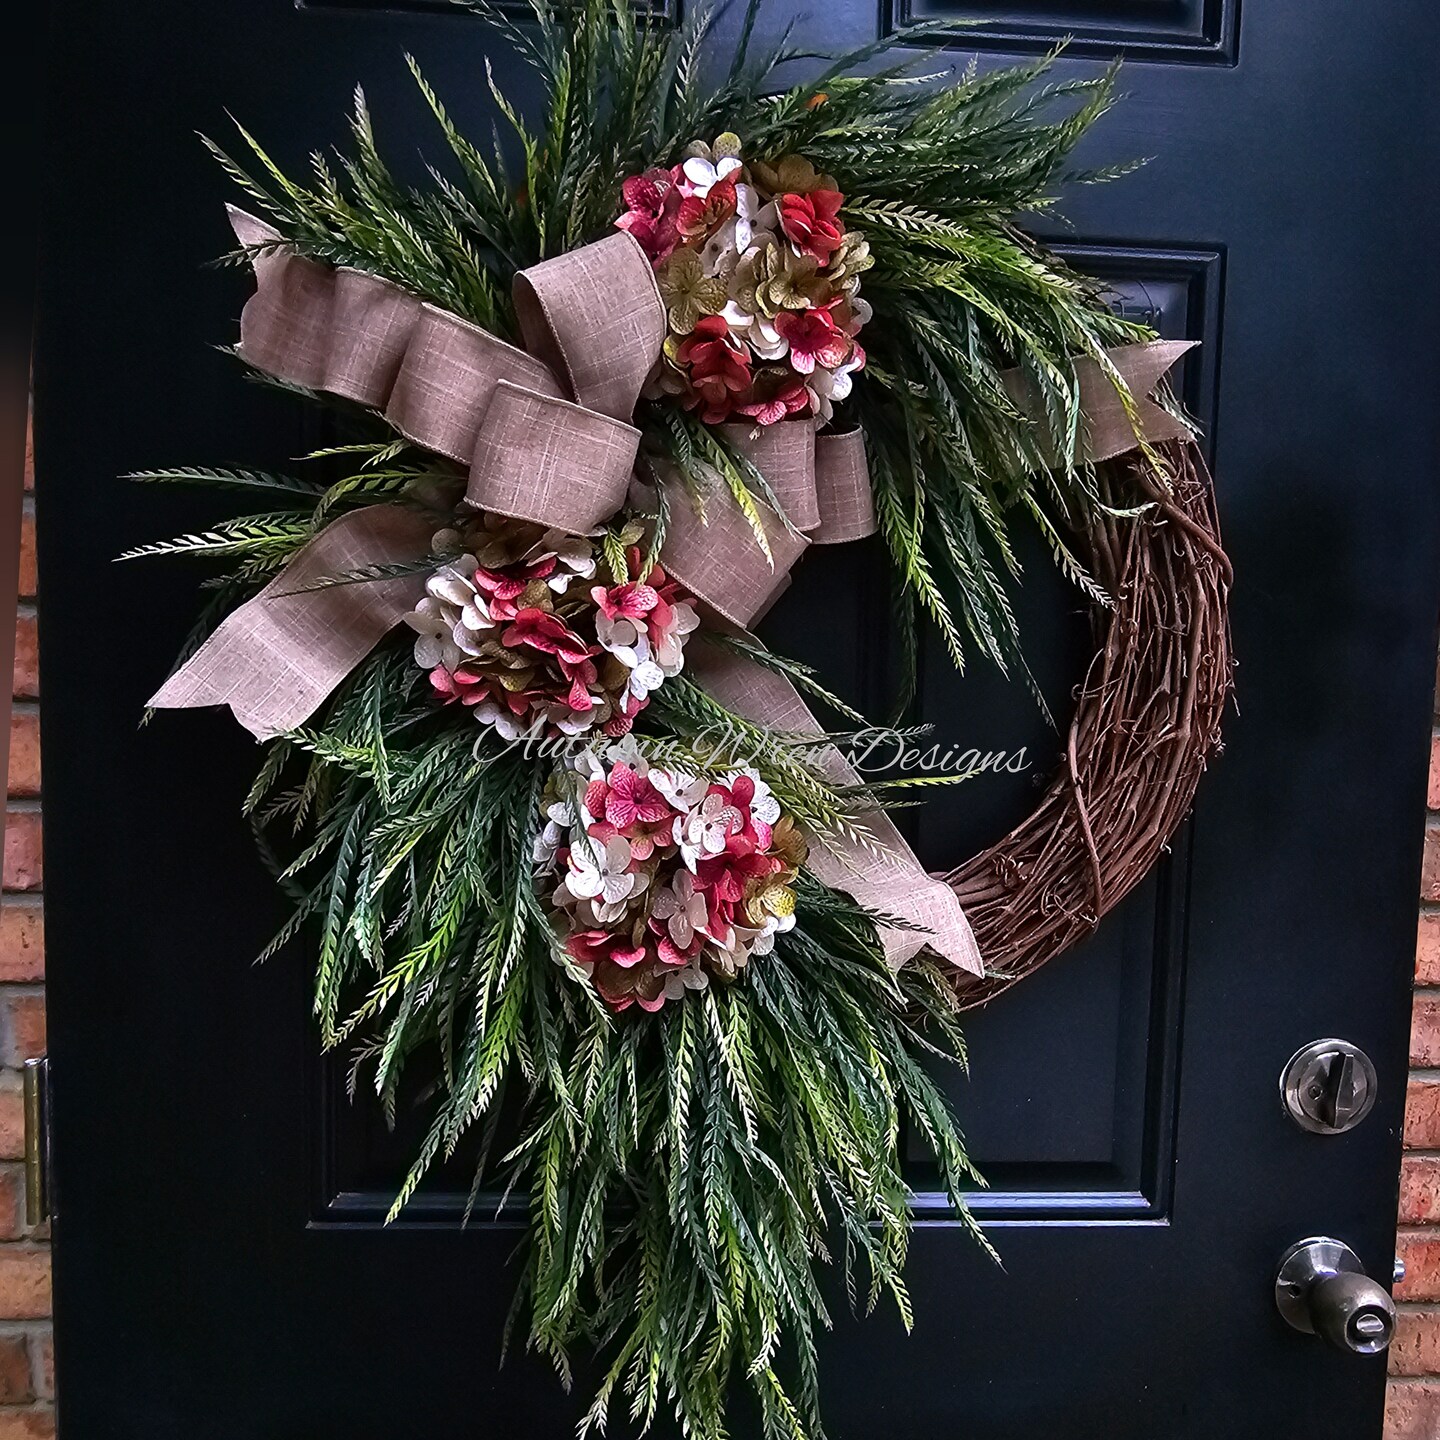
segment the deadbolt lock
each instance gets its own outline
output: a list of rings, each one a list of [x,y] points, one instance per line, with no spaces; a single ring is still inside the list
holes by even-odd
[[[1281,1077],[1281,1094],[1287,1114],[1303,1129],[1314,1134],[1337,1135],[1354,1128],[1364,1120],[1374,1106],[1377,1090],[1377,1077],[1374,1065],[1365,1053],[1348,1041],[1333,1038],[1318,1040],[1300,1049],[1287,1063]]]

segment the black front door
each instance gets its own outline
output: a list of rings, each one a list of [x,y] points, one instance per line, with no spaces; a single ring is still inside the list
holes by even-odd
[[[1270,1298],[1276,1263],[1289,1243],[1320,1232],[1344,1238],[1382,1281],[1391,1271],[1413,914],[1436,608],[1434,199],[1437,107],[1426,68],[1434,17],[1414,0],[1376,7],[1206,0],[1016,2],[975,9],[984,26],[966,36],[988,61],[1076,35],[1061,78],[1126,54],[1125,102],[1090,146],[1093,163],[1155,156],[1137,176],[1067,197],[1068,247],[1165,333],[1204,341],[1182,384],[1209,434],[1235,587],[1240,714],[1172,855],[1090,942],[972,1019],[973,1079],[955,1098],[991,1190],[975,1202],[1005,1262],[996,1269],[947,1221],[918,1166],[913,1338],[888,1317],[841,1325],[824,1352],[832,1437],[905,1440],[1190,1440],[1201,1435],[1379,1437],[1385,1362],[1331,1352],[1285,1328]],[[64,1440],[378,1440],[569,1436],[580,1408],[526,1355],[496,1367],[518,1233],[479,1219],[465,1231],[444,1176],[391,1228],[379,1225],[412,1143],[343,1100],[340,1072],[316,1060],[304,949],[251,968],[281,909],[238,816],[256,752],[225,713],[136,718],[191,620],[193,584],[179,568],[114,570],[110,557],[138,541],[204,525],[207,502],[137,490],[114,477],[139,465],[278,461],[306,445],[300,407],[244,384],[211,345],[231,339],[245,282],[201,264],[226,248],[223,179],[193,137],[235,112],[287,166],[340,137],[352,84],[361,81],[396,158],[432,141],[400,57],[412,50],[464,128],[488,134],[482,59],[494,41],[479,18],[416,3],[140,0],[67,6],[52,37],[36,413],[45,709],[46,855],[57,1181],[56,1330]],[[808,561],[771,631],[856,697],[882,692],[881,593],[859,551]],[[1276,1076],[1300,1044],[1332,1033],[1362,1045],[1379,1067],[1380,1104],[1362,1127],[1338,1140],[1305,1135],[1281,1114]],[[955,680],[937,650],[921,692],[942,744],[1018,752],[1047,770],[1057,744],[1021,691],[980,672]],[[990,776],[924,811],[916,839],[928,864],[948,868],[1002,833],[1033,801],[1032,775]],[[1029,647],[1060,713],[1085,656],[1078,602],[1035,556],[1024,598]],[[957,8],[942,0],[830,1],[797,24],[800,43],[831,48]],[[794,19],[788,0],[773,0],[766,28]]]

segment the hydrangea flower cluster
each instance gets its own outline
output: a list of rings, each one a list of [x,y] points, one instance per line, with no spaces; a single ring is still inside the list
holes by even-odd
[[[599,548],[595,540],[489,514],[465,520],[433,537],[431,553],[448,558],[426,579],[426,595],[404,621],[418,633],[413,653],[441,700],[472,707],[476,719],[511,741],[525,735],[577,735],[597,730],[611,737],[625,735],[662,681],[681,672],[686,638],[699,624],[693,601],[657,564],[644,571],[639,548],[626,551],[630,578],[610,585],[601,581]]]
[[[648,394],[673,394],[710,424],[737,418],[766,426],[791,417],[831,418],[833,403],[846,397],[866,357],[856,338],[872,312],[859,293],[860,275],[874,264],[865,238],[840,220],[843,198],[832,176],[817,173],[809,160],[790,154],[774,162],[744,163],[739,137],[727,132],[710,144],[695,142],[679,166],[653,169],[627,179],[621,191],[626,209],[616,225],[630,233],[651,258],[668,314],[669,334]]]
[[[559,876],[549,896],[559,945],[615,1011],[637,1004],[648,1012],[712,982],[736,979],[752,956],[770,953],[775,935],[793,928],[795,900],[792,885],[806,856],[805,842],[768,787],[753,770],[743,768],[714,781],[648,763],[631,736],[603,752],[581,751],[551,782],[545,801],[546,825],[535,846],[541,873]]]

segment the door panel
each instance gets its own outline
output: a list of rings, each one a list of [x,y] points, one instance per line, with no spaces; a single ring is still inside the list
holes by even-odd
[[[983,51],[1040,52],[1066,42],[1071,54],[1109,59],[1119,54],[1130,60],[1150,60],[1184,64],[1235,65],[1238,57],[1239,0],[1018,0],[1012,4],[957,4],[950,0],[885,0],[882,22],[889,30],[901,30],[914,23],[937,20],[964,20],[978,27],[965,43]]]
[[[915,1335],[887,1316],[839,1324],[825,1357],[833,1440],[883,1433],[895,1440],[1196,1440],[1205,1435],[1379,1437],[1384,1364],[1329,1353],[1284,1329],[1268,1298],[1275,1262],[1291,1241],[1323,1230],[1349,1240],[1374,1275],[1390,1273],[1436,604],[1435,287],[1428,283],[1435,200],[1418,156],[1437,153],[1436,105],[1422,67],[1432,21],[1416,0],[1368,10],[1230,0],[1023,0],[975,9],[988,23],[965,37],[990,62],[1074,31],[1062,79],[1127,52],[1126,102],[1099,128],[1084,162],[1155,156],[1138,175],[1065,198],[1074,229],[1048,233],[1165,333],[1203,339],[1182,387],[1209,434],[1235,588],[1240,713],[1172,855],[1090,941],[971,1019],[973,1075],[952,1090],[994,1192],[976,1199],[1006,1262],[995,1269],[956,1233],[916,1164]],[[282,914],[237,813],[257,752],[226,714],[136,717],[191,621],[194,583],[180,566],[110,568],[126,545],[207,523],[213,500],[127,487],[113,477],[141,465],[277,462],[305,447],[307,417],[289,400],[246,385],[211,345],[232,339],[246,281],[201,263],[226,248],[223,181],[191,132],[223,133],[228,106],[289,166],[342,135],[351,86],[361,81],[397,164],[438,149],[399,57],[413,50],[463,127],[486,133],[481,60],[492,40],[474,17],[371,4],[141,0],[70,6],[53,45],[36,418],[45,708],[48,935],[57,1174],[57,1355],[63,1440],[303,1440],[570,1435],[578,1405],[523,1354],[495,1368],[519,1232],[512,1216],[458,1228],[460,1173],[440,1174],[398,1226],[377,1224],[414,1134],[385,1135],[371,1106],[345,1103],[340,1068],[316,1057],[303,946],[257,971],[251,963]],[[1058,742],[1023,690],[977,667],[961,680],[927,650],[920,707],[942,746],[1027,752],[1030,770],[975,779],[914,819],[926,862],[948,868],[1023,816]],[[808,558],[768,633],[878,715],[889,691],[888,595],[878,549],[862,545]],[[1302,1135],[1279,1115],[1275,1078],[1300,1043],[1333,1032],[1360,1043],[1380,1067],[1381,1103],[1362,1128],[1336,1141]],[[1021,617],[1039,683],[1062,719],[1090,651],[1084,606],[1031,547]],[[800,43],[838,47],[939,12],[941,0],[832,0],[798,25]],[[774,34],[794,8],[775,0],[764,24]]]

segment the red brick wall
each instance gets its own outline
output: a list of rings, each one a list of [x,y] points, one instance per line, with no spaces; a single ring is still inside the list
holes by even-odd
[[[25,1058],[45,1052],[45,1034],[38,690],[35,605],[36,586],[31,464],[27,453],[25,509],[20,570],[21,603],[17,619],[7,812],[3,858],[3,893],[0,897],[0,1440],[37,1440],[54,1435],[49,1244],[23,1227],[23,1133],[20,1067]]]
[[[1408,1091],[1397,1250],[1406,1267],[1406,1276],[1395,1292],[1400,1305],[1399,1330],[1390,1357],[1390,1386],[1386,1440],[1440,1440],[1440,728],[1438,724],[1432,742],[1416,962],[1416,989],[1412,1024],[1410,1085]],[[1438,683],[1436,717],[1440,722],[1440,687]]]

